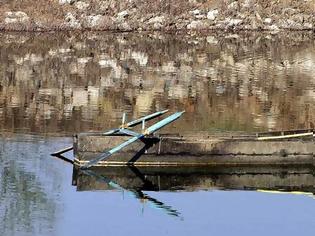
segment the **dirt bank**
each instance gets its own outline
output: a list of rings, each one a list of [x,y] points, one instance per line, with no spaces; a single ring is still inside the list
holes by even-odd
[[[237,1],[229,0],[152,0],[122,0],[122,1],[110,0],[37,0],[35,5],[33,0],[0,0],[0,30],[35,31],[64,30],[103,30],[126,31],[141,31],[145,30],[166,31],[180,31],[187,30],[191,31],[214,30],[266,30],[275,32],[283,30],[314,30],[315,22],[315,0],[241,0]]]

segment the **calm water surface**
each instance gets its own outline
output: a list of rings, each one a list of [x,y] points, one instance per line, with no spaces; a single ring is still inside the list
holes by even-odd
[[[315,201],[313,197],[315,182],[313,166],[272,169],[189,170],[185,172],[177,170],[94,170],[88,173],[75,173],[71,165],[48,155],[54,151],[72,144],[71,135],[76,132],[107,129],[118,125],[123,112],[127,111],[129,119],[167,108],[173,111],[186,110],[185,116],[167,129],[172,132],[195,131],[223,132],[228,131],[252,132],[272,130],[313,128],[315,113],[315,44],[314,35],[308,33],[272,34],[215,34],[200,36],[175,35],[93,34],[76,35],[58,34],[1,34],[0,39],[0,206],[0,235],[193,235],[315,235]]]
[[[172,111],[186,110],[185,116],[168,130],[177,131],[259,131],[314,128],[315,84],[314,76],[315,56],[315,45],[314,34],[309,33],[263,34],[220,34],[199,36],[146,34],[102,34],[88,33],[79,35],[71,34],[0,34],[0,127],[1,131],[66,135],[81,131],[98,130],[115,126],[120,122],[123,111],[128,112],[129,119],[152,112],[168,108]]]
[[[183,190],[141,191],[146,196],[141,198],[134,193],[142,189],[135,186],[123,189],[106,187],[102,178],[97,180],[92,176],[81,179],[81,183],[77,182],[77,187],[72,185],[72,166],[48,155],[53,151],[71,143],[71,139],[59,138],[48,138],[44,139],[37,137],[19,136],[12,139],[2,139],[0,151],[1,168],[0,183],[0,235],[140,235],[190,235],[194,234],[203,235],[254,235],[313,235],[315,224],[314,212],[315,208],[315,200],[312,194],[297,194],[264,192],[239,190],[222,190],[222,185],[226,185],[241,189],[242,181],[251,186],[264,186],[265,182],[261,182],[253,175],[238,179],[226,176],[216,177],[212,176],[208,181],[204,178],[191,176],[184,182],[177,183]],[[293,188],[304,184],[308,187],[312,186],[314,192],[314,175],[300,171],[300,175],[263,176],[272,180],[266,186],[282,183]],[[161,188],[171,182],[160,178]],[[115,178],[115,184],[123,184],[123,177]],[[211,188],[204,188],[212,185],[216,178],[218,182]],[[173,183],[177,180],[173,177]]]

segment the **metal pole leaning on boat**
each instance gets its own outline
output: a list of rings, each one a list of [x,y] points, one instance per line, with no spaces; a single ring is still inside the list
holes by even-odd
[[[133,121],[127,123],[126,126],[129,127],[133,127],[137,125],[142,123],[143,121],[145,122],[158,117],[168,112],[170,110],[166,109],[168,110],[159,111],[154,113],[140,118]]]
[[[166,118],[160,121],[146,129],[143,134],[145,135],[149,135],[154,133],[156,131],[164,127],[170,123],[176,120],[181,117],[181,115],[186,111],[180,111],[182,112],[177,112]]]
[[[82,169],[86,169],[92,167],[92,166],[97,164],[97,163],[106,159],[115,153],[119,151],[125,147],[140,139],[145,138],[145,135],[146,136],[150,135],[169,124],[181,117],[181,115],[186,111],[181,111],[183,112],[177,112],[167,117],[153,125],[146,129],[143,133],[139,133],[133,132],[133,137],[126,141],[109,150],[105,150],[104,153],[103,153],[94,159],[85,164],[85,165],[81,166]]]
[[[104,133],[104,135],[109,135],[117,133],[122,129],[129,128],[131,128],[140,124],[143,122],[145,122],[158,117],[168,112],[168,110],[162,110],[164,111],[159,111],[154,113],[140,118],[127,123],[125,123],[126,115],[123,115],[123,120],[122,124],[119,128],[110,130]]]
[[[102,134],[106,136],[106,135],[110,135],[118,133],[123,129],[133,127],[137,125],[150,120],[159,117],[169,111],[167,110],[162,110],[164,111],[159,111],[154,113],[140,118],[130,122],[126,123],[126,113],[123,113],[122,120],[122,125],[118,128],[110,130]],[[51,154],[52,156],[59,155],[60,155],[69,151],[73,150],[73,146],[69,147],[67,147],[57,151]]]

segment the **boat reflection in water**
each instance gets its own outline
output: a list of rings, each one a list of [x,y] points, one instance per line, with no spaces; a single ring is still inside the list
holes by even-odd
[[[313,196],[315,192],[314,166],[284,166],[238,167],[222,167],[218,166],[208,167],[143,167],[127,166],[125,167],[97,167],[86,170],[80,170],[74,166],[72,184],[77,187],[77,191],[116,190],[126,192],[143,202],[147,202],[152,206],[163,210],[171,216],[182,217],[179,211],[174,209],[170,206],[148,195],[150,194],[142,191],[188,191],[215,190],[237,190],[260,191],[267,191],[283,193],[288,192],[298,194],[308,194]]]

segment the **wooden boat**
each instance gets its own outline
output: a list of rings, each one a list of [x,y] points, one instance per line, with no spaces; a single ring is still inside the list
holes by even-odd
[[[313,135],[305,136],[302,138],[294,138],[259,140],[256,135],[247,135],[229,134],[211,135],[203,133],[193,134],[174,135],[164,134],[147,139],[147,143],[138,141],[121,150],[117,153],[104,160],[97,163],[96,166],[121,166],[125,165],[148,166],[165,166],[228,165],[258,165],[275,164],[279,165],[294,164],[311,164],[315,163],[314,155],[315,149]],[[75,164],[83,165],[103,153],[103,151],[126,141],[128,138],[121,136],[106,136],[94,134],[78,134],[74,139],[74,144]]]
[[[313,130],[297,130],[270,132],[249,135],[237,133],[227,133],[211,134],[203,132],[196,133],[174,134],[156,134],[157,131],[181,117],[184,112],[177,112],[167,117],[145,129],[145,122],[165,114],[168,110],[163,110],[127,123],[125,121],[127,116],[123,115],[122,125],[118,128],[110,130],[106,132],[90,133],[81,133],[74,136],[74,163],[83,168],[87,169],[93,166],[122,166],[126,165],[145,166],[194,166],[217,165],[287,165],[314,164],[315,145],[314,144],[314,134]],[[139,132],[132,131],[131,128],[142,123],[142,130]],[[53,153],[56,155],[72,150],[72,147]]]

